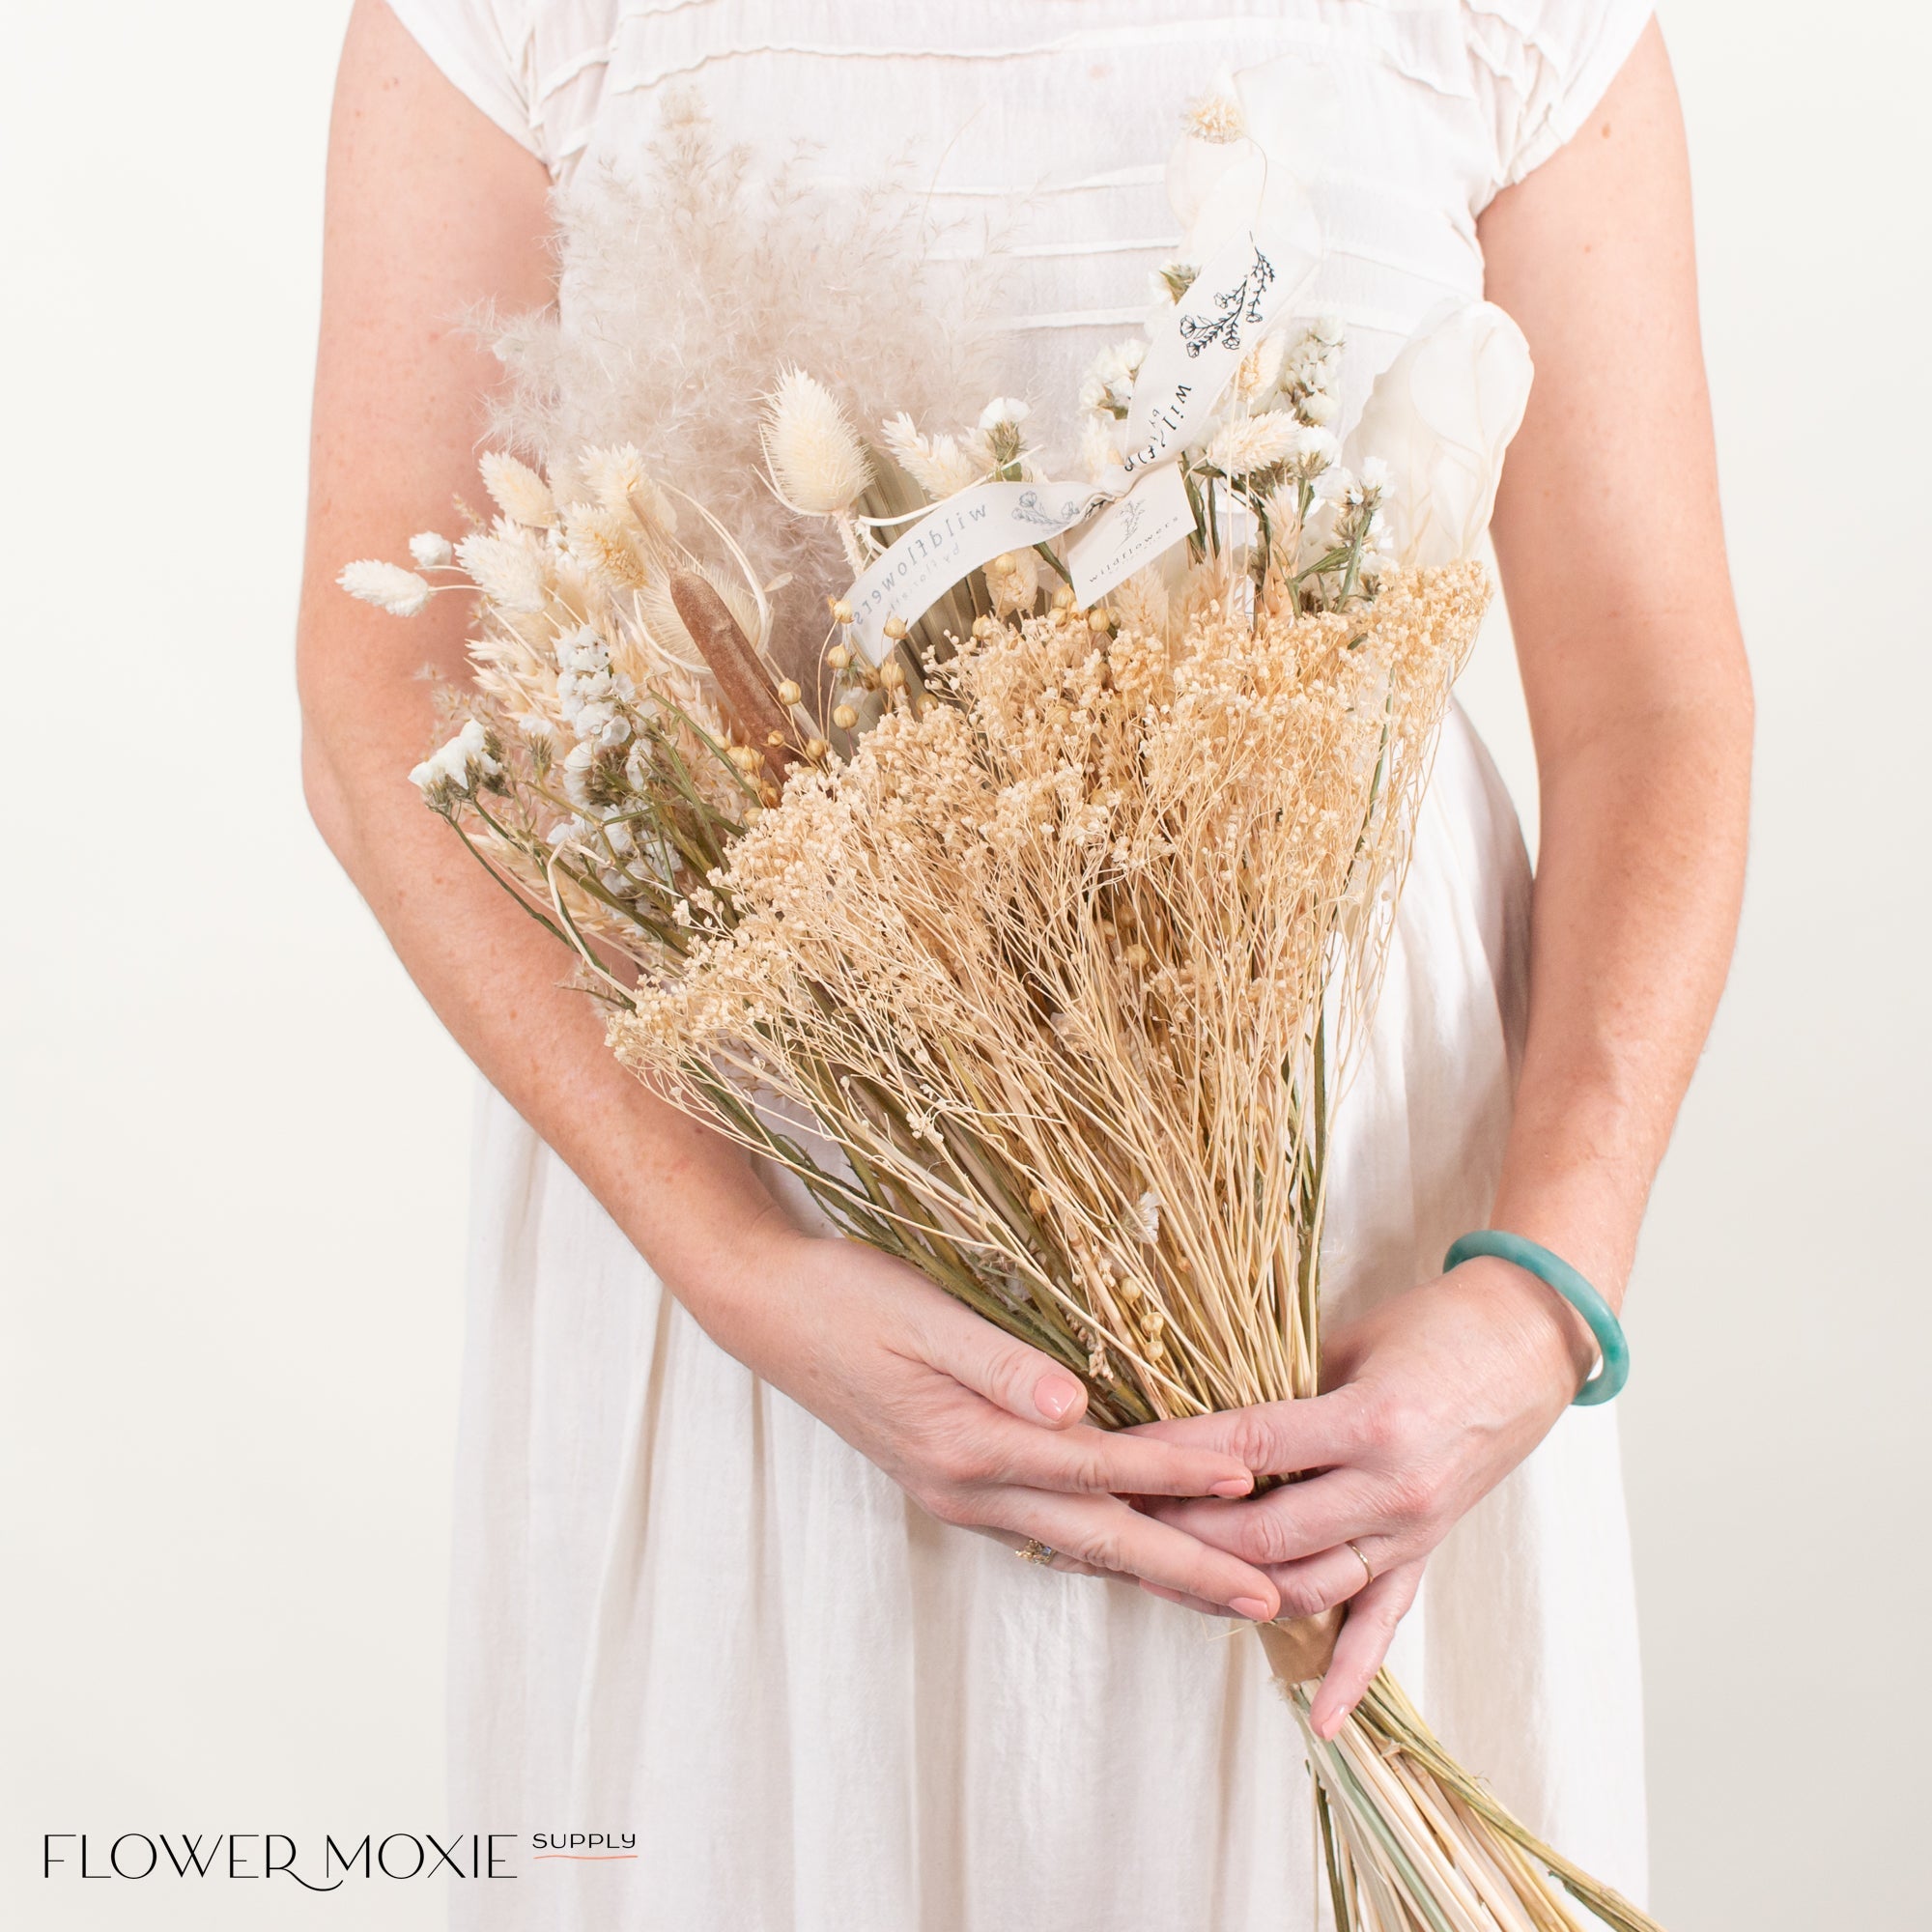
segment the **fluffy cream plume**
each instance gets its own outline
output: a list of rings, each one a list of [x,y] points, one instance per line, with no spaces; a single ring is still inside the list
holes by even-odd
[[[454,554],[453,548],[448,539],[438,532],[424,531],[412,536],[409,547],[412,557],[419,568],[433,568],[447,567],[452,563]]]
[[[783,500],[801,512],[817,515],[839,515],[848,512],[872,480],[871,465],[843,410],[823,384],[794,365],[781,372],[776,389],[768,396],[761,429],[763,450],[774,483]]]
[[[557,509],[549,484],[535,470],[513,456],[499,451],[485,451],[479,458],[478,467],[484,485],[505,518],[515,525],[535,528],[554,526],[557,521]]]
[[[348,593],[398,616],[413,616],[423,610],[433,594],[431,585],[418,574],[384,560],[362,559],[348,563],[338,576],[338,585]]]
[[[640,525],[626,509],[576,503],[565,513],[564,538],[569,554],[582,568],[602,578],[611,588],[624,590],[639,588],[653,574]]]
[[[491,601],[511,612],[537,612],[543,609],[549,592],[542,560],[526,543],[499,524],[497,533],[471,533],[457,546],[457,558],[478,587]]]
[[[1277,411],[1232,419],[1210,440],[1204,454],[1203,462],[1229,478],[1244,477],[1287,461],[1297,452],[1302,427],[1289,412]]]
[[[888,452],[932,499],[938,500],[966,488],[982,478],[986,469],[978,456],[962,445],[958,438],[949,434],[922,435],[911,416],[901,412],[882,423],[882,440]]]
[[[781,156],[776,168],[722,142],[689,96],[670,99],[656,132],[623,168],[588,161],[555,196],[559,271],[555,306],[518,317],[479,310],[472,324],[502,360],[508,381],[493,401],[492,439],[558,478],[587,448],[636,444],[657,482],[685,492],[719,518],[768,580],[789,580],[774,598],[781,646],[808,675],[822,635],[822,587],[850,575],[837,530],[787,513],[763,480],[758,403],[783,366],[808,367],[831,385],[853,422],[869,423],[903,408],[918,421],[951,420],[964,397],[988,394],[996,371],[990,353],[1005,258],[1001,239],[936,229],[923,181],[909,171],[856,187],[822,184]]]
[[[590,499],[607,509],[630,512],[654,537],[674,537],[678,526],[677,513],[670,497],[649,474],[640,451],[634,443],[615,447],[591,449],[583,453],[580,466],[583,484]]]

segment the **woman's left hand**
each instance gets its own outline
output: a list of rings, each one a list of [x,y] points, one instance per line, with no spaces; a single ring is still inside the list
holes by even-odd
[[[1149,1500],[1144,1506],[1167,1521],[1264,1570],[1281,1590],[1283,1617],[1312,1615],[1346,1601],[1350,1611],[1311,1712],[1317,1734],[1331,1738],[1382,1663],[1396,1627],[1414,1600],[1426,1558],[1459,1519],[1529,1454],[1571,1402],[1594,1358],[1594,1346],[1580,1319],[1535,1276],[1486,1257],[1387,1301],[1324,1339],[1321,1396],[1148,1425],[1140,1433],[1236,1455],[1257,1474],[1304,1476],[1249,1500]]]

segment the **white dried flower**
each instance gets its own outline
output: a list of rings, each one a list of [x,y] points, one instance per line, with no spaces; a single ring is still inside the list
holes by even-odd
[[[1005,425],[1016,429],[1026,421],[1030,413],[1029,407],[1023,400],[997,395],[982,409],[978,426],[982,433],[993,434]]]
[[[527,545],[510,534],[476,533],[465,538],[456,548],[459,562],[487,598],[509,612],[535,612],[543,610],[549,589],[541,560]]]
[[[1131,338],[1100,353],[1088,369],[1079,396],[1081,408],[1090,412],[1104,412],[1122,419],[1129,412],[1135,380],[1147,355],[1148,344],[1144,338]]]
[[[472,719],[466,722],[459,732],[423,762],[412,769],[409,777],[433,801],[451,792],[469,795],[482,779],[497,776],[502,768],[489,752],[487,734],[480,721]]]
[[[428,604],[433,588],[421,576],[389,562],[363,558],[345,565],[337,580],[339,586],[353,596],[377,606],[394,615],[410,617],[419,613]]]
[[[1287,412],[1278,411],[1235,419],[1223,426],[1209,441],[1202,457],[1205,464],[1230,478],[1238,478],[1271,468],[1294,455],[1304,428]]]
[[[841,408],[825,386],[795,366],[781,373],[778,387],[768,399],[762,429],[764,453],[778,490],[785,501],[805,514],[837,515],[847,512],[871,482],[870,465]]]
[[[557,522],[557,508],[549,486],[538,472],[511,455],[489,450],[481,455],[478,466],[485,487],[502,513],[511,523],[527,527],[550,527]]]
[[[1310,473],[1318,475],[1340,461],[1342,452],[1339,440],[1329,429],[1314,425],[1296,424],[1293,455],[1298,465]]]
[[[1202,96],[1189,102],[1182,116],[1182,128],[1190,134],[1209,143],[1224,144],[1242,139],[1248,130],[1239,101],[1227,93]]]
[[[453,548],[448,539],[438,532],[424,531],[412,537],[409,546],[412,558],[419,567],[425,569],[446,567],[453,561]]]

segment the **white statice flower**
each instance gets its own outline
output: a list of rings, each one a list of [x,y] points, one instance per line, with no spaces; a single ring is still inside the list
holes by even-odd
[[[863,446],[837,399],[821,383],[795,366],[782,372],[776,389],[768,397],[760,434],[772,479],[784,502],[803,514],[844,515],[871,482],[871,470]]]
[[[476,532],[463,539],[456,549],[457,558],[481,591],[495,604],[510,612],[532,613],[542,611],[548,598],[548,584],[542,560],[533,549],[508,526],[500,524],[495,533]]]
[[[435,531],[423,531],[412,537],[409,546],[412,556],[419,568],[426,569],[448,567],[452,562],[454,555],[453,547],[447,538]]]
[[[1091,412],[1103,412],[1122,419],[1128,413],[1135,381],[1148,352],[1147,340],[1135,336],[1100,352],[1087,371],[1079,395],[1080,408]]]
[[[582,625],[558,637],[555,646],[556,662],[560,672],[567,674],[582,673],[589,674],[608,670],[610,663],[609,649],[593,626]]]
[[[565,794],[582,814],[588,814],[595,809],[588,790],[588,778],[595,761],[598,748],[590,743],[579,742],[563,760],[561,768]],[[576,836],[582,836],[591,829],[586,823]]]
[[[977,455],[952,435],[922,436],[910,415],[902,412],[882,423],[882,439],[889,452],[928,496],[939,500],[982,480],[985,471]]]
[[[1201,458],[1206,466],[1234,480],[1272,468],[1295,455],[1303,428],[1288,411],[1277,411],[1250,416],[1238,416],[1226,423],[1209,440]]]
[[[434,802],[450,793],[470,794],[482,781],[498,776],[502,767],[490,753],[487,732],[479,720],[468,720],[457,734],[410,773],[411,780]]]
[[[488,450],[480,456],[478,466],[486,489],[505,518],[521,526],[539,528],[554,526],[557,521],[557,508],[549,485],[537,471],[509,454]]]
[[[337,580],[340,588],[397,616],[413,617],[425,608],[433,593],[432,586],[419,575],[392,563],[375,559],[360,559],[345,565]]]
[[[1378,456],[1371,455],[1362,459],[1356,468],[1356,476],[1363,493],[1383,496],[1391,487],[1391,472],[1388,463]]]
[[[1024,400],[997,395],[983,408],[974,434],[966,440],[966,446],[988,470],[1002,470],[1017,465],[1025,475],[1026,445],[1023,426],[1031,412]]]
[[[1341,461],[1342,446],[1338,438],[1327,428],[1311,424],[1297,424],[1293,455],[1295,463],[1309,475],[1318,476]]]

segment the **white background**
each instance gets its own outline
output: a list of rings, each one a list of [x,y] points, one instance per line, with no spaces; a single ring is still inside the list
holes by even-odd
[[[14,9],[7,30],[0,513],[8,589],[6,1061],[4,1734],[0,1912],[21,1928],[434,1927],[442,1900],[427,1884],[373,1886],[328,1899],[253,1885],[43,1883],[44,1831],[439,1831],[443,1592],[469,1076],[307,825],[298,790],[291,666],[327,108],[346,0],[99,5]],[[1647,1663],[1657,1911],[1674,1932],[1922,1928],[1928,1483],[1925,1183],[1928,645],[1926,617],[1927,13],[1915,5],[1675,0],[1664,12],[1694,149],[1708,336],[1734,565],[1761,698],[1759,784],[1749,900],[1734,981],[1655,1200],[1630,1312],[1636,1373],[1623,1406]],[[1506,639],[1494,636],[1464,689],[1526,807],[1534,786]]]

